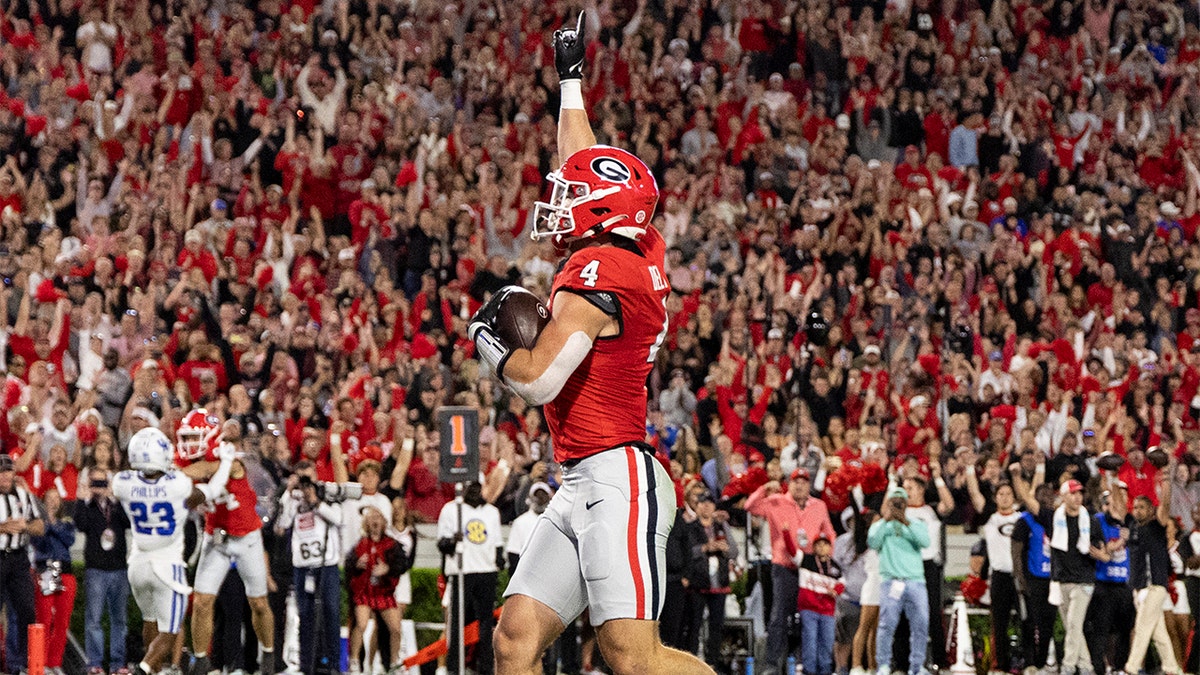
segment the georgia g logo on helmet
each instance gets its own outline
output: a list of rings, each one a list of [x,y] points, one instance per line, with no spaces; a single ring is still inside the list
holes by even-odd
[[[606,180],[617,183],[628,183],[632,174],[628,166],[619,160],[612,157],[601,156],[596,158],[591,162],[590,167],[597,175]]]

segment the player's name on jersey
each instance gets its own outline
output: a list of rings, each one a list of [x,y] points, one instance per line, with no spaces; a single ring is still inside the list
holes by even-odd
[[[169,496],[168,491],[165,486],[153,485],[133,485],[130,489],[130,494],[131,498],[150,499],[165,498]]]

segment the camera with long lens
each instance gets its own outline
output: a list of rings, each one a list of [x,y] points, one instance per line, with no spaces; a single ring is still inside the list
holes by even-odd
[[[352,482],[342,483],[315,481],[306,476],[300,476],[299,485],[301,489],[312,486],[319,500],[332,504],[338,504],[348,500],[358,499],[362,496],[363,492],[361,483]]]

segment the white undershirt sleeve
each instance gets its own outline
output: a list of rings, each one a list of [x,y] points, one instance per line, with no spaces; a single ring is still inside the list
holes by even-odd
[[[569,336],[566,342],[545,370],[532,382],[524,383],[505,377],[506,384],[516,393],[532,405],[543,405],[553,400],[559,393],[569,377],[585,358],[592,348],[593,341],[584,331],[577,331]]]

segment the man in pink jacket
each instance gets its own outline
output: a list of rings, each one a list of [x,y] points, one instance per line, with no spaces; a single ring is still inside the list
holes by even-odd
[[[788,618],[796,612],[798,592],[798,564],[803,555],[811,555],[813,543],[822,536],[832,541],[835,537],[826,504],[818,498],[811,496],[811,478],[807,469],[799,468],[792,473],[785,493],[778,481],[772,481],[762,486],[748,498],[745,507],[752,515],[766,518],[769,525],[772,549],[772,592],[773,602],[768,629],[766,662],[776,673],[780,671],[786,650],[788,637],[787,626]]]

